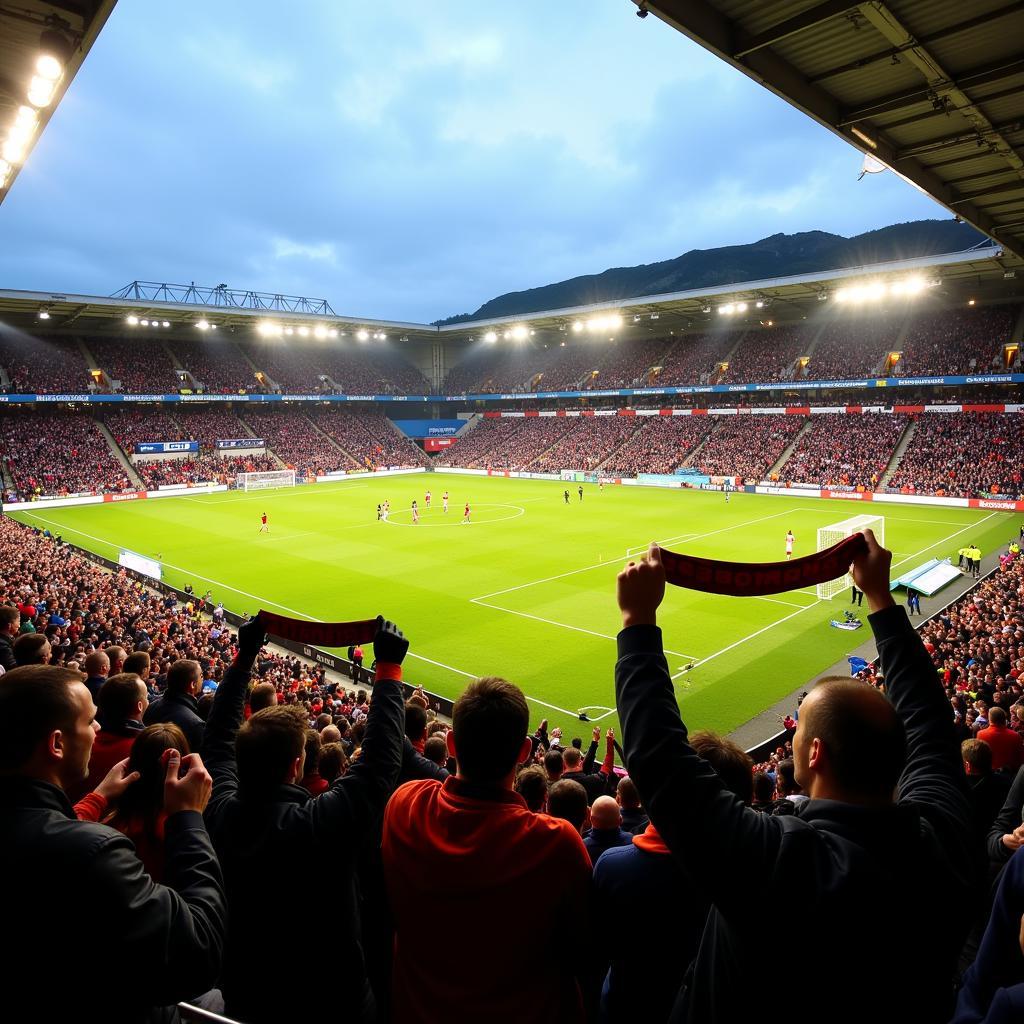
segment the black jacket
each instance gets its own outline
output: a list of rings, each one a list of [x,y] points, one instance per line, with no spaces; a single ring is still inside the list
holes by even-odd
[[[1001,866],[1010,859],[1012,852],[1002,844],[1002,836],[1013,832],[1022,822],[1022,814],[1024,814],[1024,766],[1022,766],[1015,775],[1002,807],[992,823],[988,834],[987,845],[989,859],[991,864]]]
[[[6,672],[16,667],[16,660],[13,651],[13,641],[6,633],[0,636],[0,664]]]
[[[763,987],[748,983],[764,969],[767,939],[784,919],[800,974],[800,990],[787,1004],[787,1021],[895,1021],[925,1024],[947,1020],[951,1012],[952,978],[981,876],[980,848],[972,843],[970,810],[948,704],[930,659],[902,608],[893,607],[870,616],[889,695],[907,729],[908,754],[895,805],[875,808],[822,799],[805,801],[794,816],[764,816],[744,806],[688,744],[656,626],[634,626],[619,633],[616,690],[627,765],[658,833],[714,904],[674,1019],[711,1024],[755,1019],[763,1013]],[[898,982],[881,993],[877,986],[879,963],[891,957]]]
[[[198,704],[195,698],[189,694],[167,692],[159,699],[150,704],[144,716],[144,724],[173,723],[181,728],[188,742],[192,752],[198,752],[201,748],[204,739],[205,723],[198,713]]]
[[[194,812],[177,813],[166,820],[166,885],[158,885],[149,877],[126,836],[104,825],[78,821],[66,795],[60,788],[32,778],[0,778],[0,882],[6,926],[0,934],[0,962],[7,1004],[32,1008],[28,1015],[40,1021],[70,1015],[80,1021],[141,1021],[150,1007],[167,1005],[197,996],[215,985],[222,957],[226,925],[226,903],[220,870],[201,816]]]
[[[367,982],[361,943],[355,863],[361,842],[378,832],[386,802],[395,787],[403,757],[404,705],[401,683],[382,679],[375,684],[360,759],[315,800],[303,787],[283,784],[268,795],[240,792],[234,742],[241,723],[249,671],[237,664],[228,669],[217,691],[206,728],[203,759],[214,779],[214,791],[205,817],[223,867],[231,915],[221,987],[228,1016],[244,1022],[310,1021],[343,1013],[346,1023],[372,1019],[373,1005]],[[344,966],[345,992],[341,997],[326,978],[297,977],[292,970],[262,970],[268,952],[293,939],[302,964],[307,953]],[[304,883],[319,874],[332,879],[330,902],[313,910],[300,897]]]

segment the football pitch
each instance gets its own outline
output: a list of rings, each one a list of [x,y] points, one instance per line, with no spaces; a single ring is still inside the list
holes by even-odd
[[[382,614],[396,621],[411,640],[405,678],[443,696],[456,697],[470,678],[489,674],[509,677],[529,696],[537,715],[568,727],[581,709],[593,720],[615,725],[613,668],[618,617],[614,580],[626,557],[654,539],[675,550],[726,560],[775,561],[784,557],[784,534],[794,531],[797,557],[815,550],[817,528],[866,512],[884,517],[886,544],[894,553],[894,577],[931,557],[946,557],[973,541],[987,554],[1016,534],[1021,517],[1005,512],[736,494],[727,505],[721,493],[586,484],[581,502],[575,484],[433,473],[367,478],[251,493],[232,492],[14,513],[20,521],[61,533],[65,539],[116,561],[121,547],[162,560],[167,583],[211,591],[229,610],[252,614],[261,607],[312,620],[360,619]],[[820,602],[809,589],[762,598],[721,597],[669,587],[660,615],[669,664],[687,724],[724,731],[738,727],[833,664],[869,637],[867,627],[853,632],[832,629],[828,621],[847,607],[847,596]],[[392,510],[389,522],[376,521],[376,505],[388,499]],[[263,511],[269,515],[270,534],[258,533]],[[460,522],[466,501],[473,507],[470,525]],[[409,506],[418,502],[422,518],[414,526]],[[441,494],[450,494],[449,513],[442,512]],[[434,496],[429,511],[423,502],[427,487]]]

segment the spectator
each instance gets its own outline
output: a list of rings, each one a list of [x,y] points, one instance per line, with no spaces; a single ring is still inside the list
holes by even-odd
[[[618,593],[625,626],[619,637],[616,691],[627,765],[668,848],[705,885],[713,906],[683,1001],[685,1019],[711,1022],[750,1019],[761,1010],[761,994],[749,984],[764,956],[760,938],[785,911],[796,933],[827,923],[828,940],[803,947],[800,998],[788,1007],[792,1021],[812,1020],[826,1004],[835,1020],[858,1021],[880,1015],[875,991],[843,980],[870,977],[875,967],[873,944],[882,921],[890,943],[901,950],[900,985],[887,993],[883,1016],[890,1020],[948,1018],[952,975],[966,933],[976,880],[970,841],[970,814],[949,714],[926,652],[888,590],[891,554],[878,546],[868,530],[868,552],[853,563],[854,580],[867,597],[889,700],[859,680],[825,680],[804,700],[794,741],[795,775],[812,800],[800,815],[758,815],[734,798],[687,744],[655,621],[665,588],[659,548],[619,574]],[[799,878],[805,899],[794,903],[791,888]],[[842,1005],[833,998],[841,986]]]
[[[320,733],[313,729],[307,729],[304,750],[304,771],[299,784],[308,791],[311,796],[316,797],[328,788],[328,783],[322,776],[319,770],[322,743]]]
[[[18,608],[8,605],[1,605],[0,610],[0,666],[5,670],[13,669],[17,664],[13,649],[14,638],[18,635],[21,618]]]
[[[591,829],[584,837],[584,842],[592,863],[596,864],[598,859],[605,850],[632,844],[633,835],[623,830],[621,810],[613,797],[600,795],[594,802],[590,810]]]
[[[516,793],[520,795],[529,809],[535,813],[547,813],[548,783],[547,774],[540,765],[529,765],[522,768],[517,775],[514,789]]]
[[[125,650],[121,647],[116,645],[112,645],[105,648],[103,652],[107,655],[109,663],[108,677],[118,674],[124,671],[123,667],[127,656]]]
[[[49,664],[51,659],[51,645],[44,635],[37,633],[28,633],[20,636],[14,641],[13,649],[17,666]]]
[[[792,758],[786,758],[778,762],[776,777],[776,795],[777,803],[787,801],[794,810],[808,799],[795,779],[795,767]]]
[[[440,768],[446,768],[448,763],[448,753],[446,741],[444,735],[434,735],[425,741],[424,750],[424,756],[429,760],[433,761]]]
[[[109,674],[110,660],[104,651],[93,651],[85,657],[84,667],[87,677],[85,682],[95,703],[98,699],[99,691],[104,684]]]
[[[356,854],[374,838],[374,829],[399,773],[403,722],[401,667],[409,643],[391,623],[381,622],[375,638],[376,682],[360,756],[350,769],[315,800],[297,782],[302,778],[307,725],[305,713],[291,704],[267,707],[242,724],[246,685],[265,636],[254,619],[239,628],[239,655],[217,690],[204,744],[216,788],[206,816],[224,870],[231,916],[221,983],[227,1015],[254,1024],[321,1017],[333,1003],[336,994],[320,985],[297,985],[289,972],[271,973],[253,984],[252,966],[297,921],[293,888],[276,885],[267,874],[268,865],[329,863],[340,884],[332,891],[332,913],[316,915],[304,925],[305,940],[311,949],[329,949],[346,970],[346,1020],[371,1022],[375,1016],[374,999],[366,978],[360,933],[355,866]]]
[[[198,757],[172,756],[162,785],[167,816],[165,838],[170,888],[152,880],[126,837],[104,825],[77,820],[66,793],[85,779],[94,736],[92,699],[78,672],[47,666],[31,666],[12,670],[0,678],[0,875],[4,880],[4,909],[18,925],[16,941],[5,942],[6,997],[24,1007],[45,1005],[36,1016],[51,1016],[55,1007],[70,1008],[83,1020],[142,1021],[154,1010],[203,993],[215,983],[220,970],[226,911],[220,871],[201,817],[210,793],[211,780]],[[88,921],[88,942],[79,928],[64,927],[70,907],[80,906],[86,897],[99,908]],[[96,981],[110,976],[113,950],[117,961],[116,991]],[[128,775],[114,789],[124,790]]]
[[[450,742],[459,770],[442,784],[432,780],[409,782],[392,796],[386,812],[382,850],[386,882],[395,917],[394,1019],[410,1024],[443,1020],[450,1024],[466,1022],[581,1022],[582,1001],[575,979],[581,969],[579,943],[565,944],[559,929],[538,926],[535,916],[524,912],[541,889],[548,894],[545,917],[550,921],[568,922],[586,935],[591,865],[580,835],[568,823],[531,811],[513,788],[516,767],[531,755],[526,699],[516,687],[502,679],[484,678],[471,683],[454,705]],[[445,892],[447,942],[435,945],[422,943],[423,908],[438,891]],[[450,972],[451,963],[459,963],[457,977]]]
[[[590,825],[590,811],[585,788],[578,782],[564,777],[549,787],[548,798],[548,814],[555,818],[559,818],[568,822],[582,835]]]
[[[997,705],[988,712],[989,726],[978,732],[976,738],[986,744],[991,750],[991,767],[993,771],[1015,773],[1024,761],[1024,739],[1007,725],[1008,719],[1006,711]]]
[[[150,704],[143,720],[146,725],[168,722],[172,722],[181,728],[192,750],[201,749],[205,728],[205,722],[199,713],[198,700],[202,690],[203,674],[199,662],[191,659],[179,659],[172,664],[167,674],[165,691],[162,697]]]
[[[621,809],[622,815],[622,828],[634,834],[640,834],[648,825],[649,819],[641,804],[640,796],[633,781],[626,775],[619,780],[616,789],[616,799]]]
[[[143,718],[149,703],[147,689],[139,676],[129,673],[121,673],[107,679],[99,691],[97,707],[97,719],[100,724],[93,746],[87,779],[81,793],[94,789],[116,764],[130,756],[133,743],[143,728]],[[187,755],[191,751],[185,750],[182,754]]]
[[[549,788],[560,779],[564,771],[565,765],[562,750],[549,749],[544,755],[543,760],[543,765],[548,778]]]
[[[344,774],[348,767],[348,759],[340,743],[336,742],[322,744],[320,755],[320,773],[329,787]]]
[[[249,698],[249,708],[252,715],[267,707],[275,706],[279,703],[277,689],[273,683],[267,682],[253,685]]]

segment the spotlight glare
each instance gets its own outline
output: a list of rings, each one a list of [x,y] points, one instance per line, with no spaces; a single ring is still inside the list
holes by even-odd
[[[199,330],[204,331],[208,330],[211,327],[208,321],[204,319],[200,319],[195,325]],[[142,322],[145,323],[145,321]]]
[[[737,313],[745,313],[748,308],[747,303],[743,302],[738,302],[735,307]]]
[[[284,329],[284,334],[287,336],[292,336],[294,333],[294,329],[290,327]]]
[[[360,329],[356,334],[357,341],[364,342],[369,339],[369,333],[365,329]]]
[[[126,319],[127,324],[130,326],[137,326],[139,322],[138,317],[134,315],[129,315]]]
[[[24,149],[24,142],[13,137],[5,140],[2,150],[2,156],[5,161],[10,164],[16,164],[21,162],[25,154]]]
[[[44,309],[40,309],[38,313],[38,318],[42,320],[47,320],[51,317],[48,311]]]
[[[149,320],[147,319],[143,319],[138,322],[143,326],[149,326]]]
[[[584,329],[584,324],[580,321],[576,320],[573,324],[572,329],[574,333],[581,333]]]
[[[47,106],[52,100],[54,92],[54,83],[38,75],[31,78],[27,95],[29,103],[38,108]]]
[[[328,331],[329,338],[337,338],[339,333],[337,329],[333,328]]]
[[[315,338],[322,340],[326,338],[328,333],[326,327],[322,325],[317,325],[314,329],[313,333]]]
[[[492,344],[496,343],[498,337],[496,332],[492,330],[493,331],[488,331],[484,334],[483,339],[486,343]]]
[[[300,326],[298,329],[298,333],[300,337],[308,337],[310,332],[308,328],[304,326]]]
[[[53,82],[60,78],[62,71],[61,63],[54,56],[47,54],[43,54],[36,60],[35,70],[40,77],[48,81]]]
[[[521,341],[528,337],[529,333],[528,329],[523,325],[517,325],[512,330],[512,336],[514,340]]]
[[[162,321],[162,326],[165,328],[170,328],[171,324],[167,321]]]

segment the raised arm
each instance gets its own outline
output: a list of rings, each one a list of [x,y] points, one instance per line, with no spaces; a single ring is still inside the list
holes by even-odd
[[[669,848],[706,887],[710,899],[724,907],[758,898],[766,881],[770,879],[781,841],[781,820],[748,809],[723,783],[714,769],[689,746],[687,730],[681,719],[662,646],[662,638],[655,615],[664,595],[665,578],[658,547],[652,544],[649,554],[638,563],[632,563],[618,576],[618,599],[624,626],[618,637],[619,657],[615,668],[616,692],[626,766],[638,788],[648,814]]]

